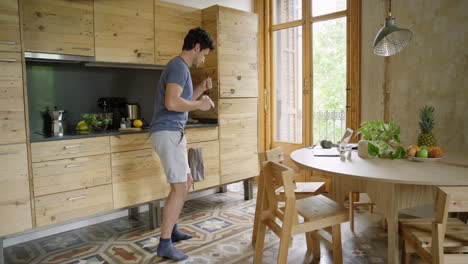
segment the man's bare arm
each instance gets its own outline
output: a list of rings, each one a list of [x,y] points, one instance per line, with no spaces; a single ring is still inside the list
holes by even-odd
[[[195,101],[190,101],[183,98],[181,96],[183,89],[179,84],[175,83],[167,83],[166,86],[165,105],[168,110],[172,111],[181,112],[185,112],[197,110],[201,110],[205,111],[211,109],[211,100],[207,97],[203,97],[199,100]]]

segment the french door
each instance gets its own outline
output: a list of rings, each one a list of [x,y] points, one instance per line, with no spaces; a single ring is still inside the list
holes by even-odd
[[[271,110],[267,114],[270,124],[267,128],[270,141],[266,144],[272,148],[281,146],[286,154],[285,164],[296,169],[298,180],[312,180],[309,172],[299,170],[289,158],[289,154],[296,149],[316,144],[323,138],[335,142],[341,137],[347,127],[356,128],[359,123],[359,37],[359,22],[360,0],[269,0],[270,12],[270,74],[270,100]]]

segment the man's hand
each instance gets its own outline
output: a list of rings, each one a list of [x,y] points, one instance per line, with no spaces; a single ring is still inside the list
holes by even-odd
[[[203,95],[200,99],[201,105],[200,103],[199,109],[203,111],[207,111],[211,109],[212,106],[214,106],[214,104],[210,98],[209,96]]]
[[[201,82],[201,86],[202,86],[204,91],[207,90],[208,90],[212,89],[213,85],[212,87],[212,81],[211,77],[208,77]]]

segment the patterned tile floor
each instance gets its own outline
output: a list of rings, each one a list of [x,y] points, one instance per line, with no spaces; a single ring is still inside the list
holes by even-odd
[[[136,219],[122,218],[71,231],[9,247],[5,249],[6,264],[99,264],[176,263],[156,257],[155,251],[159,240],[159,229],[154,230],[148,229],[148,213],[143,213]],[[195,238],[177,243],[177,247],[189,255],[189,259],[180,263],[191,264],[209,264],[252,263],[253,250],[251,246],[251,238],[252,226],[255,208],[255,200],[243,201],[243,193],[233,192],[226,192],[207,196],[186,202],[179,225],[182,230],[193,234]],[[380,217],[376,214],[371,215],[363,208],[357,215],[355,235],[350,232],[348,223],[342,224],[342,231],[344,263],[386,263],[386,234],[379,225]],[[306,254],[305,240],[304,235],[296,235],[289,251],[288,263],[311,263],[310,254]],[[276,263],[276,258],[279,241],[272,233],[268,233],[266,239],[263,263]],[[325,264],[332,263],[330,250],[322,243],[322,254],[319,264]]]

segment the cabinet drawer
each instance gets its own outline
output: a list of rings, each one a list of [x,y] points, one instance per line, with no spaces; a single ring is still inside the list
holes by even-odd
[[[20,38],[20,28],[19,19],[18,4],[18,0],[2,0],[0,3],[0,50],[5,51],[13,51],[17,52],[21,51]]]
[[[247,98],[245,99],[224,99],[220,100],[220,152],[221,184],[233,182],[257,176],[259,171],[257,141],[257,98]]]
[[[0,52],[0,68],[2,69],[0,72],[0,144],[5,144],[26,142],[24,109],[23,88],[22,63],[21,53]]]
[[[80,139],[68,140],[63,140],[46,142],[32,143],[31,146],[32,158],[32,162],[36,162],[54,160],[71,158],[103,154],[110,153],[109,137],[97,137],[95,138]]]
[[[107,154],[102,155],[53,161],[33,163],[33,173],[34,193],[35,197],[44,195],[73,190],[111,183],[111,174],[110,155]]]
[[[137,134],[132,134],[112,136],[110,137],[111,151],[112,153],[117,152],[137,150],[146,149],[152,148],[151,143],[149,137],[149,133],[139,133]]]
[[[189,148],[202,147],[202,152],[204,165],[205,179],[202,181],[194,182],[195,190],[200,190],[216,186],[220,184],[219,158],[219,141],[207,141],[209,142],[194,143],[187,146]]]
[[[108,210],[112,209],[112,189],[111,185],[101,185],[103,186],[92,187],[87,189],[83,189],[67,192],[43,196],[35,198],[35,207],[36,223],[38,227],[53,224],[60,223],[69,220],[92,215]]]
[[[6,235],[26,230],[32,228],[30,193],[28,174],[27,152],[25,144],[15,144],[13,145],[0,145],[0,220],[0,236]]]
[[[202,127],[200,128],[189,128],[185,130],[185,135],[187,139],[187,143],[191,143],[208,141],[217,140],[218,138],[218,127]]]
[[[166,197],[169,191],[169,186],[166,182],[163,168],[158,156],[152,149],[133,151],[112,154],[112,174],[114,201],[114,208],[120,208],[159,199]]]

